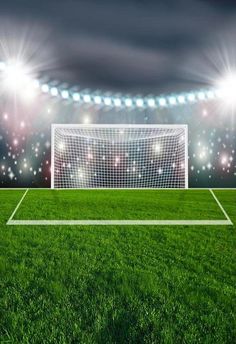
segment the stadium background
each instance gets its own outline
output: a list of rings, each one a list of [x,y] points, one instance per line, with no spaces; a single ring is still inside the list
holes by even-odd
[[[11,56],[19,56],[35,67],[34,71],[44,78],[66,82],[65,86],[79,85],[84,89],[127,93],[131,95],[168,94],[210,87],[214,82],[230,65],[234,68],[236,55],[234,47],[236,7],[232,0],[219,4],[211,1],[183,0],[177,2],[170,0],[164,2],[120,1],[64,1],[42,1],[35,6],[31,1],[10,1],[0,4],[0,60],[5,60]],[[180,123],[189,125],[189,187],[234,187],[236,183],[236,141],[235,112],[225,111],[217,100],[153,110],[101,108],[90,106],[80,106],[45,96],[39,96],[30,103],[23,102],[14,95],[7,95],[0,84],[0,187],[50,187],[50,123],[122,123],[131,124]]]
[[[71,104],[53,103],[48,100],[42,99],[35,106],[35,110],[27,111],[27,118],[12,115],[11,111],[3,112],[0,131],[0,146],[1,186],[6,187],[11,186],[50,187],[50,140],[50,126],[52,122],[61,123],[82,123],[86,122],[97,123],[187,123],[189,127],[189,183],[191,187],[235,187],[236,173],[235,159],[236,143],[236,134],[231,122],[220,118],[214,110],[214,104],[201,104],[189,106],[183,106],[169,110],[155,111],[124,111],[106,110],[86,109]]]

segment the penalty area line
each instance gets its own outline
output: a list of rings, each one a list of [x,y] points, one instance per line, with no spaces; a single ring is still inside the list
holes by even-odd
[[[12,220],[14,216],[19,208],[25,197],[29,190],[30,189],[26,189],[26,190],[19,202],[11,215],[7,222],[8,225],[11,221],[15,221],[13,220]]]
[[[7,222],[7,225],[29,226],[33,225],[34,226],[40,225],[41,226],[59,226],[71,226],[75,225],[80,226],[105,226],[109,225],[118,226],[130,226],[128,225],[137,226],[139,225],[144,226],[146,225],[151,226],[213,226],[222,226],[234,225],[216,196],[211,188],[209,190],[215,200],[223,213],[226,219],[224,220],[14,220],[13,218],[20,206],[26,196],[29,189],[27,189],[20,200]]]
[[[208,226],[212,225],[216,226],[223,225],[232,225],[232,222],[228,220],[15,220],[9,219],[6,225],[22,225],[27,226],[34,225],[32,226],[41,225],[39,226],[47,225],[45,226],[55,225],[53,226],[59,225],[63,226],[67,225],[71,226],[75,225],[80,226],[96,226],[103,225],[101,226],[111,225],[115,226],[126,225],[124,226],[131,225],[139,225],[146,226],[144,225],[152,226],[150,225],[159,226],[198,226],[203,225]]]
[[[230,218],[220,202],[216,196],[212,189],[209,189],[210,192],[217,203],[219,207],[223,213],[225,217],[230,223],[232,226],[233,224]]]

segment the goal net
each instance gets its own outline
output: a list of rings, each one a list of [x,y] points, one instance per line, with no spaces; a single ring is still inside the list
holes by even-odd
[[[52,124],[52,150],[51,173],[51,188],[188,188],[188,152],[187,125],[84,125]]]

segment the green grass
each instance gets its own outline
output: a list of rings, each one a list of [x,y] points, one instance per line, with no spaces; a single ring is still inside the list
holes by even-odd
[[[25,191],[0,191],[0,343],[169,343],[234,343],[236,339],[236,226],[160,227],[150,226],[108,227],[6,226],[5,224],[24,192]],[[88,218],[96,212],[96,218],[121,218],[124,214],[129,218],[136,216],[150,218],[171,215],[173,219],[182,216],[200,218],[217,218],[222,215],[208,197],[209,193],[196,191],[195,199],[177,191],[163,193],[161,197],[156,192],[154,197],[140,193],[140,198],[131,191],[125,192],[125,197],[120,192],[112,191],[108,199],[90,191],[79,194],[85,205],[73,193],[36,191],[31,191],[16,214],[16,218],[40,218],[47,216],[63,218],[76,214],[76,218]],[[236,190],[226,191],[214,191],[235,225],[236,223]],[[118,211],[111,215],[112,208]],[[50,206],[50,213],[44,208]]]
[[[208,219],[212,220],[217,219],[224,219],[222,212],[211,194],[208,190],[175,190],[174,192],[170,190],[70,190],[30,190],[13,219],[23,219],[36,220],[43,219],[56,220],[60,219],[83,220],[103,220],[134,220],[138,219],[147,220],[165,219],[170,220],[177,220],[182,219],[189,220]]]

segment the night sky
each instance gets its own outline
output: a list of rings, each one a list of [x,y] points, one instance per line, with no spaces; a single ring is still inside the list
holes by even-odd
[[[92,1],[69,0],[13,1],[9,0],[0,2],[0,29],[2,40],[5,44],[7,39],[12,50],[18,51],[20,45],[24,44],[28,46],[25,52],[29,60],[38,61],[40,72],[45,72],[62,80],[92,88],[114,89],[120,91],[137,92],[164,92],[172,90],[176,91],[187,82],[200,82],[204,80],[194,78],[190,72],[196,68],[199,74],[207,68],[215,68],[211,65],[215,62],[213,57],[218,49],[229,49],[231,54],[235,42],[236,28],[236,1],[198,1],[194,0],[136,1],[127,0],[123,1],[108,0]],[[12,40],[19,41],[12,44]]]
[[[0,1],[0,60],[6,60],[13,56],[18,56],[33,67],[35,74],[48,80],[55,79],[68,86],[78,85],[85,89],[127,93],[133,95],[164,94],[175,93],[211,86],[227,69],[236,67],[236,1],[190,0],[167,0],[163,1],[139,0],[106,1],[46,0],[37,1],[31,0]],[[42,97],[29,106],[6,94],[0,87],[0,186],[50,186],[50,124],[54,122],[59,123],[84,123],[86,117],[90,123],[176,123],[189,124],[190,136],[190,186],[236,186],[236,155],[235,112],[223,110],[219,103],[211,102],[161,111],[121,111],[97,109],[90,107],[77,107]]]

